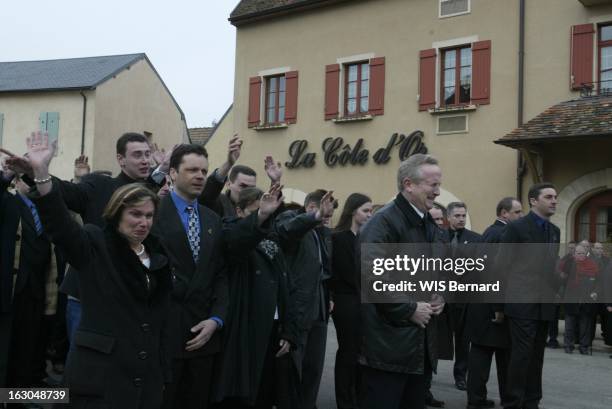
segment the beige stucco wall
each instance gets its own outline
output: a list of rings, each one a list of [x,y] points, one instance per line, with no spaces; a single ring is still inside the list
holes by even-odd
[[[116,159],[116,150],[115,146],[117,138],[125,132],[140,132],[146,131],[153,133],[153,142],[157,143],[159,147],[169,149],[175,144],[186,141],[186,124],[181,118],[180,112],[157,76],[147,61],[141,60],[128,69],[121,72],[111,79],[99,86],[96,91],[95,159],[92,164],[94,170],[112,170],[114,174],[119,171]]]
[[[438,19],[438,2],[427,0],[387,0],[354,2],[238,27],[237,34],[233,131],[238,132],[245,141],[241,162],[254,167],[262,173],[262,158],[267,154],[272,154],[284,163],[288,158],[288,146],[297,139],[308,139],[310,152],[316,152],[316,167],[308,169],[285,170],[284,185],[307,192],[319,187],[334,189],[341,200],[354,191],[368,193],[376,203],[385,203],[396,194],[395,174],[399,163],[397,151],[393,152],[391,161],[384,165],[375,165],[371,157],[395,132],[407,134],[418,128],[425,133],[425,142],[430,152],[439,158],[443,169],[443,189],[469,205],[473,229],[481,231],[493,220],[495,205],[500,198],[515,192],[515,151],[490,143],[516,126],[516,92],[517,36],[513,21],[518,27],[518,11],[513,2],[473,0],[471,14],[445,19]],[[436,135],[436,117],[426,112],[417,112],[419,50],[432,48],[433,43],[470,36],[492,41],[492,65],[491,104],[469,114],[469,134]],[[365,53],[386,57],[385,115],[364,122],[337,124],[323,119],[325,65],[336,63],[339,58]],[[248,94],[248,79],[262,71],[277,67],[288,67],[299,72],[298,121],[286,129],[255,131],[247,128]],[[363,137],[371,158],[367,165],[330,168],[324,164],[321,143],[326,137],[339,137],[354,146],[356,140]],[[209,150],[215,154],[217,145],[211,140]]]
[[[234,110],[230,108],[230,110],[219,124],[217,128],[205,146],[205,147],[209,154],[209,171],[212,172],[212,170],[219,166],[226,160],[228,143],[234,133],[234,123],[233,114]]]
[[[33,131],[39,130],[39,117],[41,112],[59,112],[58,152],[51,165],[51,172],[60,178],[69,179],[73,176],[74,159],[81,154],[81,145],[83,110],[83,99],[79,92],[47,92],[41,93],[0,94],[0,113],[4,113],[3,142],[3,147],[15,153],[20,154],[24,153],[26,149],[25,139]],[[92,143],[94,124],[95,96],[92,91],[87,91],[87,110],[85,140],[85,153],[92,157]]]

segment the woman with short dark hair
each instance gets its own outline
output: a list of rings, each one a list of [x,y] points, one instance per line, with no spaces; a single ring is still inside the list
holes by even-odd
[[[33,198],[46,231],[54,242],[64,253],[68,262],[79,271],[82,317],[74,337],[74,345],[68,357],[64,381],[70,392],[70,405],[61,407],[83,408],[88,407],[122,409],[152,409],[161,407],[164,382],[169,376],[162,341],[168,298],[172,284],[167,258],[157,240],[149,234],[158,202],[157,196],[142,184],[128,184],[114,192],[103,213],[107,227],[103,229],[90,223],[82,227],[72,219],[62,199],[60,190],[49,175],[49,166],[56,148],[56,143],[49,144],[48,137],[39,133],[28,139],[28,158],[34,172],[38,196]]]

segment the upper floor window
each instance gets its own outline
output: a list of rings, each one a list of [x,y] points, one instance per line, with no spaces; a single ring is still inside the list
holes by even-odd
[[[598,70],[599,72],[600,90],[608,92],[612,90],[612,25],[599,26],[599,42],[598,46],[599,50],[599,66]]]
[[[345,116],[363,115],[369,113],[369,63],[363,62],[344,66],[346,71],[345,80]]]
[[[471,99],[472,67],[472,51],[470,46],[456,48],[443,50],[442,55],[442,62],[441,85],[442,83],[441,97],[442,105],[452,105],[469,104]]]
[[[278,76],[266,77],[266,116],[265,122],[268,124],[272,124],[283,123],[285,120],[285,108],[286,82],[285,75]]]
[[[259,76],[249,78],[248,113],[248,124],[249,128],[261,129],[273,129],[286,127],[297,122],[298,100],[298,71],[282,71],[275,69],[268,71],[277,71],[270,74],[263,73]]]
[[[470,0],[439,0],[439,18],[448,17],[470,13]]]
[[[484,40],[449,48],[440,49],[436,48],[421,50],[419,54],[419,83],[418,106],[420,111],[436,110],[440,108],[459,109],[473,109],[477,106],[489,104],[491,96],[491,40]]]

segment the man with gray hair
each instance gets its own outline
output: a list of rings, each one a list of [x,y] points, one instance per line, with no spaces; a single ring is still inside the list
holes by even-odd
[[[360,407],[364,409],[424,409],[427,388],[425,374],[437,366],[437,351],[436,326],[433,318],[441,313],[444,307],[443,299],[433,301],[415,300],[404,303],[362,303],[362,346],[359,360],[363,370],[364,390]],[[415,154],[400,164],[397,177],[398,194],[394,200],[378,211],[362,229],[360,243],[425,243],[444,242],[443,234],[427,211],[433,207],[436,197],[440,194],[441,170],[436,159],[429,155]],[[431,250],[435,247],[428,245]]]

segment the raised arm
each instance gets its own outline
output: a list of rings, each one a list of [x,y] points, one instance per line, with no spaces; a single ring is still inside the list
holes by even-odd
[[[78,270],[82,270],[91,259],[92,246],[89,236],[85,230],[71,216],[63,200],[59,182],[54,182],[49,173],[49,165],[55,152],[57,141],[49,145],[48,135],[38,132],[27,139],[28,153],[28,159],[33,171],[33,180],[36,185],[37,193],[32,197],[46,232],[52,240],[63,252],[68,262]]]

